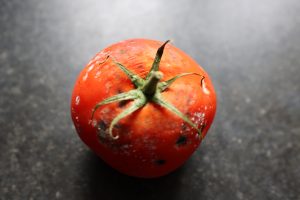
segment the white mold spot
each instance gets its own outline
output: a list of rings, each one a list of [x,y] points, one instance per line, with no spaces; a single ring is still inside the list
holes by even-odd
[[[196,112],[192,115],[191,119],[197,126],[202,125],[204,124],[205,120],[205,113],[203,112]]]
[[[112,86],[113,85],[109,82],[108,81],[105,85],[106,92],[110,92],[109,91]]]
[[[99,78],[100,74],[101,76],[101,71],[97,71],[95,75],[95,78]]]

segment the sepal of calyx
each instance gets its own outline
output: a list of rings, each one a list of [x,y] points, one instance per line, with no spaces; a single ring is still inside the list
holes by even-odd
[[[201,85],[204,78],[205,77],[201,75],[196,73],[182,73],[168,80],[164,81],[159,81],[163,78],[163,73],[159,71],[159,66],[165,47],[169,40],[167,40],[157,51],[154,61],[151,68],[149,72],[144,79],[139,76],[125,67],[125,66],[118,62],[111,56],[107,56],[104,62],[110,57],[116,66],[120,68],[127,76],[135,87],[135,89],[122,93],[116,95],[103,100],[95,105],[92,111],[92,120],[97,109],[101,106],[112,103],[127,100],[132,100],[133,102],[130,106],[117,115],[112,121],[109,127],[108,132],[109,136],[113,139],[117,139],[120,137],[117,135],[113,136],[113,129],[116,124],[122,119],[144,106],[149,102],[157,104],[167,109],[171,112],[176,115],[193,128],[197,130],[197,132],[201,139],[203,139],[202,130],[197,127],[190,119],[170,103],[164,100],[161,94],[176,80],[184,76],[191,75],[196,75],[201,77]]]

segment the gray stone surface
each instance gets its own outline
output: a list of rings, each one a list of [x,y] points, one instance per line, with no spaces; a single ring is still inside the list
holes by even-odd
[[[75,199],[187,199],[236,199],[275,200],[300,199],[300,16],[300,2],[296,0],[239,0],[220,1],[214,0],[188,1],[184,0],[170,1],[155,0],[151,1],[116,0],[104,1],[91,0],[87,1],[67,0],[41,1],[37,0],[19,1],[7,1],[1,0],[0,8],[0,199]],[[218,96],[218,109],[215,121],[201,147],[185,165],[174,173],[158,179],[146,180],[127,177],[118,173],[106,165],[90,151],[78,138],[71,122],[69,109],[70,97],[74,81],[82,68],[94,54],[109,44],[122,40],[136,37],[150,38],[160,40],[173,39],[175,45],[185,51],[198,61],[207,71],[213,80]]]

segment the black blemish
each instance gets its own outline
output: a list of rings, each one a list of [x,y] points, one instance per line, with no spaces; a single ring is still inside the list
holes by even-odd
[[[120,108],[125,106],[129,101],[127,100],[123,100],[119,102],[118,105]],[[119,89],[117,89],[117,94],[119,94],[123,93],[123,90]]]
[[[100,121],[99,122],[97,126],[97,135],[99,140],[102,141],[104,140],[106,135],[106,131],[108,127],[106,123],[102,120]]]
[[[116,132],[116,134],[129,135],[127,134],[131,132],[130,126],[129,128],[126,124],[121,123],[117,123],[114,127],[114,128]]]
[[[125,106],[128,102],[127,100],[123,100],[118,103],[118,107],[120,107],[120,108]]]
[[[188,127],[186,123],[183,123],[181,127],[181,129],[184,133],[186,131]]]
[[[98,128],[103,131],[105,131],[107,129],[107,125],[102,119],[98,124]]]
[[[164,165],[166,162],[166,160],[162,159],[158,159],[160,160],[156,160],[155,163],[158,165]]]
[[[122,129],[123,128],[122,124],[118,123],[114,125],[114,128],[117,129]]]
[[[192,114],[193,113],[187,112],[185,113],[186,117],[191,118]]]
[[[183,135],[180,135],[176,142],[176,145],[179,146],[183,146],[187,144],[187,137]]]
[[[206,124],[202,124],[204,125],[201,125],[200,129],[201,133],[202,133],[206,126]]]

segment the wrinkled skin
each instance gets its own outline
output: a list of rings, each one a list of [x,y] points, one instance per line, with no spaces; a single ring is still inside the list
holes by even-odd
[[[113,139],[108,136],[107,130],[114,117],[131,105],[133,101],[129,100],[104,105],[98,108],[93,118],[91,118],[93,109],[97,103],[111,96],[134,89],[134,86],[128,78],[116,65],[111,59],[105,59],[109,55],[132,71],[144,78],[149,71],[157,50],[163,42],[143,39],[133,39],[120,42],[108,47],[97,54],[81,72],[76,82],[72,96],[71,109],[72,118],[79,136],[89,147],[107,163],[117,170],[127,175],[146,178],[157,177],[167,174],[183,164],[197,148],[202,140],[197,131],[172,112],[152,102],[148,102],[145,106],[119,121],[113,130],[113,135],[118,135],[119,139]],[[202,82],[200,77],[192,75],[182,77],[174,82],[168,89],[161,93],[165,100],[173,105],[190,119],[202,132],[203,136],[205,136],[213,120],[216,109],[216,95],[211,81],[207,73],[191,58],[173,45],[167,44],[158,69],[164,74],[162,81],[167,80],[181,73],[188,72],[194,72],[202,75],[206,78]]]

